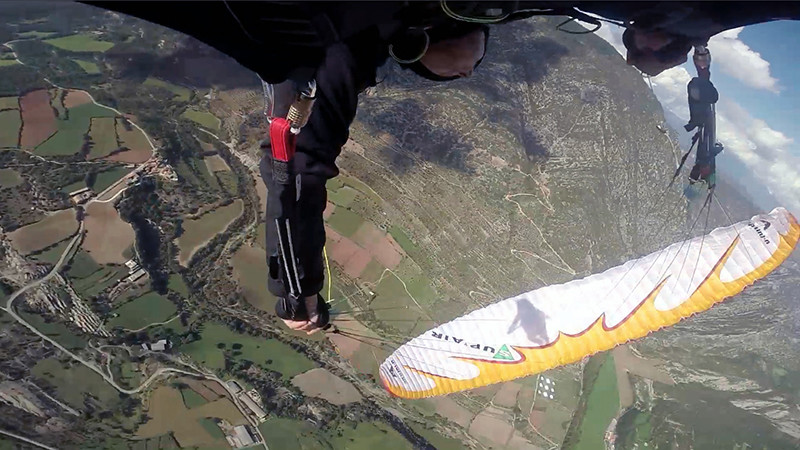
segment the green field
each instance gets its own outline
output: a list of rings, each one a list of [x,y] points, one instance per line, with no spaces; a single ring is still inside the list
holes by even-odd
[[[459,450],[464,448],[464,444],[460,440],[443,436],[433,429],[427,428],[426,426],[412,422],[409,423],[410,428],[425,439],[438,450]]]
[[[39,361],[31,370],[34,376],[47,382],[55,387],[59,397],[72,406],[78,409],[84,410],[84,399],[86,395],[90,395],[98,400],[104,409],[111,409],[118,404],[120,400],[117,391],[102,379],[99,375],[82,365],[77,364],[67,369],[57,359],[50,358]]]
[[[215,173],[215,174],[220,183],[222,188],[230,194],[235,196],[238,192],[238,181],[236,177],[233,172],[229,171],[219,171]]]
[[[19,110],[8,110],[0,111],[0,147],[19,147],[19,132],[22,124]]]
[[[395,225],[391,225],[388,231],[392,237],[400,246],[406,253],[410,255],[414,255],[418,254],[418,248],[403,230],[399,227]]]
[[[183,402],[187,409],[191,409],[202,405],[208,402],[195,391],[189,388],[184,388],[180,390]],[[216,424],[213,425],[216,427]]]
[[[70,330],[63,324],[59,322],[46,322],[44,318],[37,314],[22,312],[18,313],[23,319],[38,329],[42,333],[60,344],[66,348],[73,350],[84,349],[87,343],[85,339]]]
[[[347,208],[353,203],[356,198],[358,191],[349,187],[344,187],[334,190],[328,190],[328,200],[338,206]]]
[[[93,62],[76,59],[71,60],[76,63],[88,74],[99,74],[100,70],[97,64]]]
[[[374,289],[376,294],[375,298],[370,304],[370,309],[374,310],[377,319],[409,335],[414,335],[423,332],[432,325],[426,313],[422,313],[408,294],[400,280],[395,276],[387,272],[381,281]]]
[[[67,277],[71,279],[82,279],[88,277],[97,271],[102,267],[94,261],[89,254],[82,250],[79,250],[72,258],[69,264],[69,269],[67,272]]]
[[[190,166],[183,160],[179,160],[181,161],[175,166],[175,170],[180,179],[189,183],[196,186],[204,185],[197,177]]]
[[[20,185],[23,181],[23,179],[17,171],[12,169],[0,169],[0,188],[5,188],[14,187]]]
[[[20,63],[15,59],[0,59],[0,67],[16,65]]]
[[[73,281],[73,286],[78,293],[83,297],[88,298],[96,296],[107,288],[115,284],[128,274],[126,266],[115,266],[105,265],[98,270],[87,277]]]
[[[385,450],[412,449],[412,445],[396,431],[387,425],[381,422],[361,422],[354,428],[348,425],[341,425],[337,428],[337,432],[341,432],[342,436],[332,436],[330,440],[333,448],[339,448],[351,450],[370,450],[379,448]]]
[[[217,178],[215,175],[204,161],[204,163],[199,169],[203,176],[205,180],[206,184],[215,190],[220,190],[221,187]]]
[[[112,117],[101,117],[91,119],[90,136],[92,142],[88,159],[94,159],[104,157],[119,148],[116,132],[116,119]]]
[[[61,191],[68,194],[86,187],[85,181],[83,180],[76,182],[68,185],[61,188]]]
[[[224,439],[225,435],[213,419],[209,418],[201,418],[197,420],[203,428],[215,439]]]
[[[279,449],[293,449],[312,450],[329,448],[329,445],[323,445],[325,438],[308,422],[292,419],[270,416],[266,421],[259,425],[259,429],[264,437],[266,443],[270,448]]]
[[[188,119],[193,121],[202,126],[210,130],[214,131],[218,131],[220,126],[220,121],[217,117],[212,114],[208,112],[195,110],[196,109],[187,109],[181,116]]]
[[[98,173],[94,184],[93,189],[96,192],[101,192],[107,188],[132,171],[132,169],[122,167],[118,167],[110,170]]]
[[[127,386],[132,387],[138,386],[142,382],[142,378],[141,373],[134,370],[134,363],[127,361],[120,363],[120,380],[124,382]]]
[[[179,294],[184,298],[188,297],[189,293],[188,287],[183,280],[180,274],[171,274],[168,280],[168,289]]]
[[[277,299],[268,291],[265,276],[267,272],[266,259],[266,253],[262,248],[256,247],[249,247],[245,245],[239,248],[232,259],[233,266],[235,275],[239,282],[246,300],[255,307],[263,311],[270,312],[274,311],[274,307]]]
[[[145,80],[144,85],[166,89],[173,93],[177,98],[177,100],[188,102],[191,97],[192,91],[184,87],[180,86],[155,78],[150,77]]]
[[[31,38],[45,38],[53,35],[57,32],[45,32],[33,30],[33,31],[20,32],[16,34],[20,38],[26,39]]]
[[[90,103],[81,105],[68,109],[69,120],[57,120],[58,131],[35,149],[36,154],[53,156],[58,155],[72,155],[81,150],[85,137],[89,131],[91,119],[95,117],[113,117],[117,114],[109,109]]]
[[[382,200],[369,186],[358,179],[354,177],[342,174],[337,177],[344,186],[348,186],[360,192],[378,205],[382,205]]]
[[[126,147],[133,150],[138,149],[152,149],[146,137],[141,130],[132,126],[130,131],[126,130],[122,120],[117,117],[117,131],[121,144]]]
[[[287,379],[316,367],[316,364],[303,355],[295,351],[291,347],[276,340],[236,333],[224,325],[213,323],[206,323],[202,325],[201,339],[182,346],[179,350],[211,369],[225,369],[224,352],[229,352],[235,359],[248,360],[265,368],[279,372]],[[218,348],[221,343],[223,348]]]
[[[240,216],[243,210],[243,202],[239,199],[230,204],[216,209],[203,215],[197,219],[192,219],[184,220],[182,225],[183,232],[177,241],[181,254],[180,258],[182,264],[187,263],[193,253],[202,246],[206,242],[225,230],[234,220]]]
[[[601,367],[598,375],[587,400],[586,411],[582,421],[580,434],[576,449],[593,449],[604,448],[604,434],[612,419],[616,417],[620,407],[618,389],[613,356],[608,353]]]
[[[345,208],[337,207],[327,221],[328,225],[332,227],[336,231],[344,236],[349,237],[353,236],[363,222],[363,219],[355,213]]]
[[[9,97],[0,97],[0,110],[9,109],[19,109],[19,102],[18,97],[14,96]]]
[[[105,41],[97,40],[92,34],[77,34],[58,38],[44,40],[44,42],[64,50],[75,52],[105,52],[115,45],[114,43]]]
[[[154,292],[150,292],[142,296],[132,300],[113,310],[119,315],[113,319],[107,324],[111,327],[121,327],[127,329],[138,329],[146,326],[152,323],[165,321],[175,316],[177,308],[174,304],[164,297]]]
[[[40,262],[44,263],[55,264],[60,258],[66,249],[72,239],[70,238],[56,244],[55,246],[49,249],[45,250],[38,254],[30,255],[33,258]]]

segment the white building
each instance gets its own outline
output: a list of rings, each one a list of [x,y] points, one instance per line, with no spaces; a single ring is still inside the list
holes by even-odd
[[[171,347],[171,343],[166,339],[162,339],[154,343],[145,343],[141,345],[144,350],[148,350],[162,352]]]

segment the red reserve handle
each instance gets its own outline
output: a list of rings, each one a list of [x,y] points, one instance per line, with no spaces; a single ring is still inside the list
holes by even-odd
[[[271,145],[272,155],[275,160],[288,163],[294,157],[296,142],[296,135],[291,130],[292,122],[284,118],[273,118],[270,124],[269,131]]]

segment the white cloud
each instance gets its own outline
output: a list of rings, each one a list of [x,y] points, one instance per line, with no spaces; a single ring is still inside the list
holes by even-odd
[[[687,85],[692,78],[688,71],[682,67],[676,67],[665,71],[658,75],[650,79],[654,93],[664,107],[688,123],[689,115],[687,96]]]
[[[766,90],[775,93],[779,92],[778,80],[771,75],[770,68],[770,63],[762,58],[760,54],[752,49],[738,38],[739,34],[744,28],[740,27],[717,34],[709,40],[708,47],[712,55],[712,68],[719,67],[723,72],[749,86],[756,89]]]

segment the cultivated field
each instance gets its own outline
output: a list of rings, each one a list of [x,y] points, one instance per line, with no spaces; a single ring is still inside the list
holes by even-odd
[[[120,145],[128,149],[127,151],[116,153],[106,158],[109,160],[130,163],[142,163],[148,160],[152,155],[152,149],[145,136],[140,130],[130,125],[126,126],[124,120],[118,117],[116,120],[116,130]]]
[[[150,77],[145,80],[144,85],[149,86],[157,87],[167,89],[175,95],[175,100],[186,102],[190,100],[191,96],[191,91],[184,87],[180,86],[155,78]]]
[[[235,276],[243,292],[245,299],[253,306],[263,311],[270,312],[274,311],[274,307],[276,299],[267,289],[267,285],[266,276],[267,272],[266,259],[266,253],[262,248],[246,245],[242,245],[233,256],[232,261]]]
[[[96,399],[102,409],[113,409],[120,401],[117,391],[109,385],[98,375],[81,364],[77,364],[65,370],[62,363],[55,359],[50,358],[39,361],[31,370],[34,376],[47,382],[55,387],[59,398],[78,410],[86,410],[85,397],[90,396]]]
[[[351,332],[359,337],[351,337],[344,334],[330,333],[325,336],[336,348],[339,355],[348,360],[352,366],[361,373],[372,374],[377,377],[378,373],[379,362],[389,356],[390,350],[375,347],[374,343],[380,342],[381,337],[361,323],[353,319],[350,314],[341,313],[332,318],[332,323],[347,331]],[[335,305],[332,310],[336,311]]]
[[[20,62],[15,59],[0,59],[0,67],[16,65],[19,64],[19,63]]]
[[[116,266],[104,265],[87,276],[81,278],[72,276],[71,281],[74,288],[83,298],[90,298],[96,296],[105,289],[110,287],[128,275],[128,269],[124,266]]]
[[[89,133],[90,125],[93,118],[106,117],[114,117],[116,113],[109,109],[90,103],[85,103],[80,105],[71,107],[67,106],[69,113],[69,120],[57,120],[58,132],[36,148],[36,153],[43,155],[71,155],[80,151],[84,143],[85,136]],[[73,91],[70,91],[65,98],[65,105],[68,103]],[[24,114],[23,116],[23,123],[25,123]]]
[[[74,234],[78,228],[78,223],[73,209],[67,209],[48,214],[45,218],[35,223],[20,228],[8,234],[8,236],[15,248],[22,253],[26,255],[30,253],[47,247],[61,241]]]
[[[581,424],[580,434],[576,449],[591,449],[604,448],[604,434],[611,422],[618,414],[620,404],[613,356],[608,353],[601,367],[598,375],[587,400],[586,411]]]
[[[316,364],[287,345],[276,340],[236,333],[224,325],[213,323],[205,323],[202,327],[200,340],[181,346],[180,351],[209,368],[218,370],[225,368],[225,357],[226,351],[232,358],[248,360],[264,368],[278,372],[288,379],[314,368]]]
[[[196,109],[187,109],[181,116],[193,121],[198,124],[212,131],[218,131],[220,127],[220,121],[217,117],[212,114],[208,112],[195,110]]]
[[[308,396],[321,398],[335,405],[342,405],[360,401],[362,398],[361,394],[354,388],[352,384],[334,375],[325,369],[321,368],[317,368],[296,376],[292,380],[292,384],[301,390],[304,394]]]
[[[181,388],[180,391],[183,402],[187,409],[191,409],[203,405],[209,402],[201,395],[190,388]]]
[[[230,171],[229,167],[223,158],[218,155],[213,155],[204,157],[204,160],[210,172],[226,171]]]
[[[243,201],[237,200],[227,206],[221,207],[207,213],[196,219],[188,219],[183,222],[183,234],[178,238],[177,242],[179,249],[179,263],[185,266],[191,258],[192,255],[210,240],[219,233],[223,232],[228,226],[240,216],[243,210]]]
[[[51,248],[31,256],[37,260],[44,263],[55,264],[64,252],[66,248],[69,243],[69,239],[67,239],[58,243]]]
[[[90,128],[89,135],[92,143],[90,149],[87,159],[94,159],[101,158],[108,155],[113,151],[119,148],[116,132],[116,119],[113,117],[99,117],[90,119]]]
[[[56,34],[55,32],[44,32],[35,30],[33,31],[20,32],[16,34],[20,38],[26,39],[33,38],[45,38],[50,36]]]
[[[151,418],[137,429],[137,436],[141,438],[151,438],[163,435],[171,432],[181,447],[229,448],[226,440],[218,435],[214,436],[202,425],[201,420],[205,418],[219,418],[227,421],[234,425],[241,425],[247,423],[245,419],[229,399],[225,398],[214,401],[192,409],[186,409],[180,391],[166,386],[160,386],[153,391],[149,400],[149,406],[147,415]]]
[[[175,316],[177,309],[174,304],[164,297],[154,292],[150,292],[142,296],[132,300],[117,308],[113,311],[119,315],[109,322],[109,327],[114,327],[119,326],[126,329],[138,329],[153,323],[165,321]]]
[[[23,128],[20,145],[24,148],[34,148],[46,140],[58,130],[54,112],[50,104],[50,93],[46,90],[37,90],[24,95],[20,100]]]
[[[94,191],[99,193],[103,191],[132,171],[132,169],[121,167],[120,167],[98,173],[93,188]]]
[[[384,423],[378,422],[361,422],[354,428],[347,426],[343,426],[337,427],[336,434],[331,436],[330,440],[332,447],[337,449],[341,448],[351,450],[367,450],[382,449],[386,450],[413,449],[412,445],[406,440],[396,431]]]
[[[23,182],[22,178],[18,172],[13,169],[0,169],[0,188],[6,188],[18,186]]]
[[[507,413],[497,408],[490,406],[477,415],[471,423],[468,430],[470,435],[488,443],[501,448],[505,447],[514,433],[513,422]]]
[[[0,97],[0,110],[11,109],[19,109],[19,99],[15,95],[10,97]]]
[[[64,100],[64,104],[66,108],[73,108],[85,104],[92,103],[90,96],[86,92],[77,90],[69,90],[66,95]]]
[[[168,289],[179,294],[184,297],[188,297],[189,293],[188,287],[183,280],[179,274],[173,274],[169,276],[168,285]]]
[[[88,34],[77,34],[73,35],[57,38],[42,41],[64,50],[76,52],[104,52],[114,46],[114,43],[105,41],[97,40],[94,35]]]
[[[0,147],[18,147],[20,138],[19,133],[22,124],[19,110],[13,109],[7,109],[9,110],[0,111]]]
[[[134,243],[135,234],[131,225],[123,221],[111,202],[105,203],[95,203],[90,204],[86,209],[85,228],[87,233],[82,244],[82,248],[91,255],[98,264],[123,264],[127,259],[122,253]]]
[[[76,63],[88,74],[96,74],[100,73],[100,70],[96,63],[88,61],[76,59],[71,60]]]

